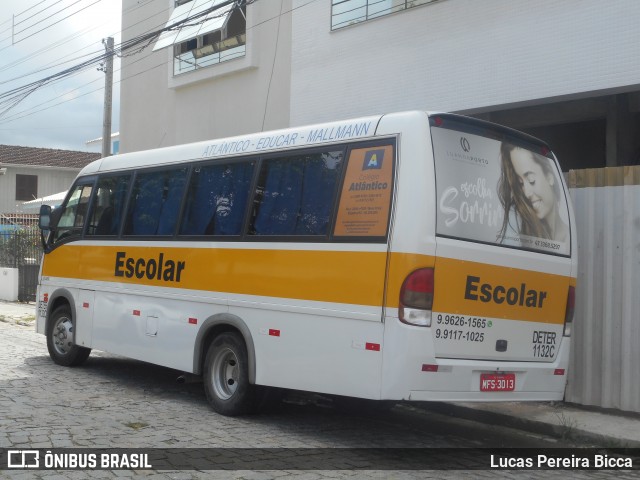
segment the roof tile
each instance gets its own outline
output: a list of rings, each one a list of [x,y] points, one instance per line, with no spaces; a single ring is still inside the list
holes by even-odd
[[[80,169],[97,159],[102,158],[100,153],[76,151],[41,148],[4,145],[0,145],[0,165],[7,164],[34,166],[63,167]]]

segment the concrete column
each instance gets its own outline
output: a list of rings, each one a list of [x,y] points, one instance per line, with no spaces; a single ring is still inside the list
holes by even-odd
[[[617,165],[617,135],[618,129],[617,106],[617,96],[614,95],[609,98],[607,103],[606,120],[606,167],[612,167]]]
[[[606,167],[616,166],[629,165],[634,163],[634,148],[636,143],[634,138],[635,124],[634,118],[630,111],[629,104],[629,98],[627,94],[617,94],[609,97],[607,104],[606,129]]]

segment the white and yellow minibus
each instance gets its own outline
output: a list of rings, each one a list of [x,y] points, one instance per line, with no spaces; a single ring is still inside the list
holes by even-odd
[[[216,412],[232,416],[253,410],[269,386],[372,400],[443,401],[562,400],[566,381],[577,269],[575,224],[566,184],[552,151],[540,140],[501,126],[453,114],[404,112],[235,137],[115,156],[98,160],[82,170],[59,209],[41,208],[41,225],[45,250],[39,281],[37,331],[45,335],[52,361],[65,366],[81,365],[93,348],[202,376],[207,398]]]

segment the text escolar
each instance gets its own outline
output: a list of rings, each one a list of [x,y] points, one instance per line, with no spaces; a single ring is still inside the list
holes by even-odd
[[[544,300],[547,296],[547,292],[528,289],[525,283],[521,283],[520,288],[512,287],[508,288],[501,285],[494,286],[488,283],[480,283],[480,277],[472,276],[467,276],[465,292],[465,299],[475,301],[479,300],[486,303],[492,301],[497,304],[507,303],[509,305],[516,305],[530,307],[542,308]]]
[[[139,279],[159,280],[167,282],[180,282],[182,273],[185,268],[186,263],[183,261],[177,261],[169,259],[165,260],[164,253],[160,253],[157,259],[153,258],[148,259],[142,258],[128,257],[126,252],[117,252],[115,262],[115,276],[130,278],[135,277]]]

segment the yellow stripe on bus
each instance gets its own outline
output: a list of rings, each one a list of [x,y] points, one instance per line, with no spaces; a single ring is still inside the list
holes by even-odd
[[[386,252],[211,248],[190,248],[64,245],[47,254],[43,267],[43,276],[70,278],[92,281],[111,282],[292,299],[381,307],[383,301],[387,256]],[[563,323],[568,285],[575,285],[575,278],[466,261],[415,254],[391,253],[388,265],[386,307],[397,308],[402,283],[411,272],[419,268],[436,266],[434,311],[488,317],[555,323]]]
[[[80,246],[64,245],[48,254],[43,267],[43,276],[74,278],[93,281],[113,282],[262,296],[340,303],[377,306],[382,305],[387,252],[303,251],[298,250],[140,247],[122,246]]]
[[[557,275],[447,258],[438,258],[435,279],[434,311],[492,318],[498,318],[560,324],[564,323],[568,287],[575,284],[575,280],[568,276]]]

